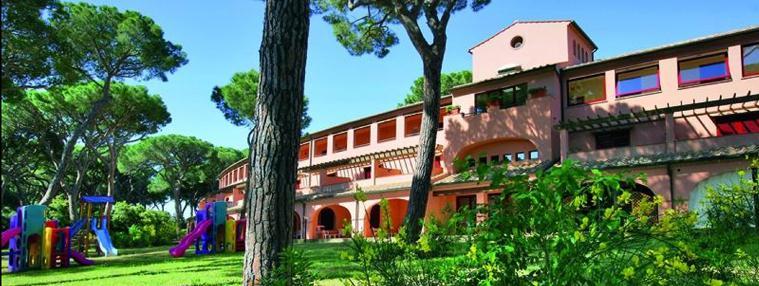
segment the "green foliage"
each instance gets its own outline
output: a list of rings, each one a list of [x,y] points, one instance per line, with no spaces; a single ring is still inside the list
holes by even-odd
[[[63,12],[52,16],[51,25],[58,44],[62,46],[54,58],[55,67],[61,74],[71,79],[103,80],[133,78],[151,79],[155,77],[166,80],[166,73],[171,73],[188,62],[180,46],[164,39],[162,29],[150,18],[133,11],[119,11],[113,6],[96,6],[84,3],[64,3]]]
[[[756,284],[759,271],[759,250],[750,245],[758,239],[747,213],[754,208],[748,204],[735,204],[753,196],[754,182],[744,181],[738,186],[730,186],[710,193],[712,213],[719,212],[710,223],[714,226],[703,230],[695,228],[697,214],[669,209],[661,216],[655,216],[661,201],[661,197],[633,199],[635,182],[645,182],[644,178],[581,169],[568,161],[546,172],[539,172],[532,178],[525,176],[505,176],[506,167],[486,165],[471,171],[482,182],[490,182],[493,188],[503,190],[495,203],[455,214],[444,226],[431,220],[425,226],[426,232],[416,243],[406,244],[402,236],[391,238],[381,231],[374,241],[354,234],[351,239],[351,253],[343,255],[360,265],[362,272],[344,283],[350,285],[665,285],[719,285],[723,283]],[[463,255],[451,250],[453,233],[464,233],[458,238],[468,242],[469,250]],[[462,225],[467,231],[457,231]]]
[[[47,219],[53,220],[57,220],[60,226],[66,226],[71,225],[71,221],[69,215],[69,203],[64,195],[60,195],[55,197],[52,201],[47,207],[46,215]]]
[[[472,76],[471,72],[467,70],[457,72],[445,73],[441,74],[440,85],[441,83],[441,95],[446,95],[450,94],[450,89],[456,86],[466,84],[472,82]],[[424,77],[419,77],[414,82],[411,87],[409,92],[403,100],[403,101],[398,104],[399,107],[420,102],[422,102],[424,85]]]
[[[265,277],[261,280],[261,285],[274,286],[307,286],[316,285],[316,276],[312,269],[314,264],[306,258],[305,253],[292,247],[289,247],[280,254],[280,264],[271,272],[269,276]]]
[[[211,96],[211,100],[215,103],[217,108],[222,112],[228,121],[237,126],[250,126],[254,117],[256,101],[258,93],[259,73],[256,69],[252,69],[246,72],[239,72],[234,74],[229,83],[221,87],[214,87]],[[302,130],[307,128],[310,124],[311,118],[308,114],[308,98],[304,96],[304,106],[301,121]]]
[[[319,0],[314,3],[317,12],[324,13],[323,19],[333,27],[333,32],[338,42],[352,55],[372,54],[381,58],[387,55],[392,47],[399,43],[399,38],[395,31],[389,27],[395,24],[402,24],[409,33],[421,36],[421,31],[416,23],[421,18],[427,23],[432,33],[440,33],[439,27],[444,34],[447,22],[451,14],[464,9],[469,6],[476,11],[489,4],[490,0],[460,0],[420,1],[413,3],[402,1],[362,1],[340,0]],[[432,35],[437,39],[440,35]]]
[[[1,20],[2,28],[2,61],[1,92],[2,100],[14,99],[23,96],[23,90],[29,88],[43,88],[49,86],[55,82],[53,66],[50,59],[55,53],[56,47],[51,27],[44,16],[59,12],[60,4],[54,0],[7,0],[0,3],[2,10]]]
[[[745,171],[740,171],[737,175],[741,178],[736,184],[712,186],[707,189],[706,201],[704,206],[707,224],[705,228],[692,231],[694,251],[699,254],[703,264],[709,272],[709,276],[720,280],[737,282],[747,285],[759,285],[759,249],[748,249],[744,247],[754,241],[759,241],[759,228],[756,227],[757,219],[756,205],[759,200],[759,188],[757,182],[747,179]]]
[[[239,150],[214,146],[207,142],[191,136],[173,135],[163,135],[150,137],[128,147],[121,155],[119,159],[119,170],[127,174],[149,170],[154,170],[155,178],[150,182],[149,191],[153,193],[159,193],[170,191],[175,202],[178,225],[184,223],[182,216],[183,210],[190,206],[195,206],[203,196],[216,190],[216,176],[228,165],[243,158],[243,154]]]
[[[170,215],[165,212],[147,209],[141,205],[128,204],[124,202],[117,202],[114,206],[112,213],[111,228],[111,232],[115,245],[126,247],[141,247],[163,245],[167,245],[173,242],[176,238],[174,226],[174,221]]]

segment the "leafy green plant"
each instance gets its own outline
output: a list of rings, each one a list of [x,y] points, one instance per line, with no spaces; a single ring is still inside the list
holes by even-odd
[[[307,286],[316,285],[316,276],[312,270],[312,263],[305,256],[303,251],[297,250],[292,247],[288,247],[280,256],[280,264],[271,272],[270,276],[264,277],[261,281],[261,285],[272,286]]]
[[[114,206],[112,213],[111,226],[111,232],[114,242],[117,246],[132,247],[139,247],[163,245],[171,244],[176,238],[174,219],[168,213],[160,211],[146,209],[143,205],[131,204],[123,202],[117,202]]]

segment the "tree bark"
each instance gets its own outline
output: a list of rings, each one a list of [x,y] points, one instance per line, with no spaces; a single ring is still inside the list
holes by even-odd
[[[422,122],[419,140],[419,144],[413,176],[405,220],[407,242],[416,242],[419,238],[423,226],[422,221],[425,215],[428,198],[428,193],[431,187],[431,174],[435,155],[436,139],[440,106],[440,81],[442,65],[442,56],[424,58],[424,81]]]
[[[42,198],[38,203],[40,204],[47,205],[56,195],[60,187],[60,183],[63,179],[67,168],[68,168],[75,145],[86,129],[90,127],[106,105],[112,101],[112,97],[110,90],[111,80],[109,78],[104,81],[103,90],[103,96],[93,103],[92,109],[89,112],[82,123],[76,129],[69,140],[65,143],[63,151],[57,165],[57,169]]]
[[[108,145],[109,159],[109,163],[107,169],[107,195],[115,198],[116,192],[116,186],[115,181],[118,152],[114,142],[109,142]],[[112,208],[112,204],[108,203],[105,209],[105,214],[110,214]]]
[[[172,190],[174,199],[175,209],[175,214],[177,222],[176,231],[177,234],[181,234],[180,233],[182,225],[184,222],[183,216],[183,212],[180,202],[181,204],[181,191],[179,187],[173,187]]]
[[[297,154],[299,145],[303,102],[306,60],[309,25],[309,0],[280,0],[266,2],[266,7],[262,43],[259,51],[261,72],[253,126],[254,132],[251,155],[249,164],[251,169],[250,188],[245,195],[249,204],[243,278],[242,285],[252,285],[260,283],[260,279],[268,276],[279,263],[279,254],[292,243],[294,189],[297,169]]]

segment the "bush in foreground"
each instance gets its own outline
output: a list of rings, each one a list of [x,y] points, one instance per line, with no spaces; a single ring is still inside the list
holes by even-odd
[[[166,212],[146,209],[144,205],[130,204],[123,202],[117,202],[112,209],[111,232],[115,245],[122,247],[143,247],[169,244],[176,239],[175,222],[173,218]]]
[[[527,176],[506,177],[505,168],[498,166],[479,166],[476,174],[481,182],[489,181],[494,188],[503,190],[497,203],[456,215],[452,221],[470,221],[472,217],[488,217],[478,223],[467,224],[469,229],[460,240],[468,242],[468,251],[462,255],[450,255],[451,251],[435,251],[442,256],[431,255],[430,249],[442,249],[453,244],[446,240],[431,239],[440,228],[427,226],[427,231],[418,244],[410,245],[381,233],[374,240],[352,235],[352,252],[347,256],[362,267],[362,274],[345,281],[345,285],[730,285],[757,285],[759,271],[757,253],[750,253],[739,247],[757,238],[754,224],[738,220],[751,205],[726,207],[726,202],[736,201],[711,195],[713,224],[723,224],[706,230],[695,228],[697,217],[695,213],[671,210],[659,217],[656,212],[662,200],[658,197],[633,196],[633,185],[644,178],[613,174],[579,168],[570,161],[560,166],[538,174],[531,179]],[[752,183],[743,182],[740,186],[731,186],[731,192],[711,192],[734,195],[736,189],[757,190]],[[746,196],[753,196],[752,192],[746,191]]]

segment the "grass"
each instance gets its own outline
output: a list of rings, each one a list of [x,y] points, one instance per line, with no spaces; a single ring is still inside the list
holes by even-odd
[[[2,285],[147,285],[237,285],[241,284],[243,252],[196,256],[190,248],[183,258],[172,258],[168,253],[169,246],[119,250],[119,256],[95,258],[95,266],[80,266],[72,261],[72,267],[62,269],[34,270],[11,274],[7,272],[7,255],[2,258]],[[359,270],[355,264],[340,258],[340,252],[347,250],[347,243],[307,243],[296,245],[296,248],[304,251],[307,258],[314,262],[313,269],[321,277],[320,285],[341,285],[340,279],[349,277]]]

